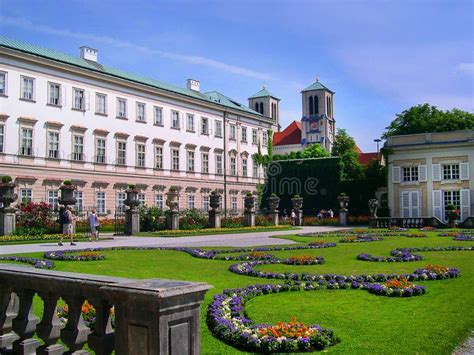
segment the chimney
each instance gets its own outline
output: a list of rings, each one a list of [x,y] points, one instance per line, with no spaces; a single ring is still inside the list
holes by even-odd
[[[96,62],[97,62],[98,50],[85,46],[81,46],[80,49],[81,58],[89,61]]]
[[[200,92],[200,82],[197,80],[191,79],[187,79],[187,88],[194,91]]]

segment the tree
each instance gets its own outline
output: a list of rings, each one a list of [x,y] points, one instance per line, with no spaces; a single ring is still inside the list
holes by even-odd
[[[425,104],[414,106],[396,115],[396,117],[386,129],[382,137],[385,139],[390,136],[434,132],[441,132],[470,129],[474,129],[474,114],[457,109],[449,111],[442,111],[426,103]]]
[[[362,178],[363,174],[363,170],[362,166],[358,161],[358,153],[356,149],[356,144],[353,138],[349,135],[345,129],[338,129],[335,138],[335,140],[332,151],[332,156],[340,156],[343,166],[343,178],[351,180],[356,179]]]
[[[281,160],[304,159],[327,157],[329,156],[328,152],[322,147],[318,144],[312,144],[304,149],[303,151],[291,152],[287,154],[281,155],[274,155],[273,158],[274,161]]]

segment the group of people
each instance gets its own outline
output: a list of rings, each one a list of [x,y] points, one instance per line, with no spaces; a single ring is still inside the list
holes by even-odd
[[[317,215],[317,217],[319,220],[329,218],[334,218],[334,211],[331,209],[327,210],[321,210]]]
[[[298,225],[297,224],[297,215],[295,210],[293,209],[292,209],[289,217],[291,221],[291,225],[294,226]],[[284,209],[283,212],[282,216],[284,221],[286,221],[288,218],[288,214],[286,209]]]
[[[73,224],[77,217],[73,214],[73,210],[71,206],[69,206],[60,210],[59,219],[61,226],[62,233],[58,245],[63,247],[63,241],[64,237],[69,238],[71,247],[75,245],[73,238]],[[92,242],[93,240],[98,241],[99,239],[99,233],[100,221],[98,216],[96,210],[92,210],[88,217],[88,223],[90,230],[90,234],[89,241]]]

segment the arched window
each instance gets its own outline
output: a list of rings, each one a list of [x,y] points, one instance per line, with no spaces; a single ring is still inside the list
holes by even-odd
[[[314,111],[313,102],[313,98],[311,95],[309,98],[309,115],[313,115]]]
[[[327,99],[327,114],[330,118],[332,116],[331,112],[332,112],[331,102],[331,98],[329,96]]]
[[[329,104],[330,106],[329,98],[328,96],[326,99],[326,112],[327,116],[330,116],[330,111]]]
[[[255,111],[259,112],[259,104],[257,101],[255,104]]]
[[[263,104],[264,103],[260,102],[260,112],[263,116],[264,113],[264,109]]]
[[[317,96],[315,96],[314,99],[314,112],[315,114],[319,114],[319,101]]]

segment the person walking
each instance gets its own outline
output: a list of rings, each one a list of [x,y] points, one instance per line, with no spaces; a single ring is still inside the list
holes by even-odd
[[[296,225],[296,217],[297,217],[294,209],[292,209],[291,212],[291,225],[294,226]]]
[[[76,245],[73,241],[73,226],[74,216],[72,212],[72,207],[68,206],[63,213],[63,233],[60,240],[58,244],[59,246],[63,246],[62,242],[64,237],[69,237],[70,241],[70,245],[72,246]]]
[[[97,214],[95,208],[90,214],[88,220],[89,220],[89,224],[91,236],[89,239],[89,241],[96,240],[97,242],[98,238],[98,230],[99,222]]]

